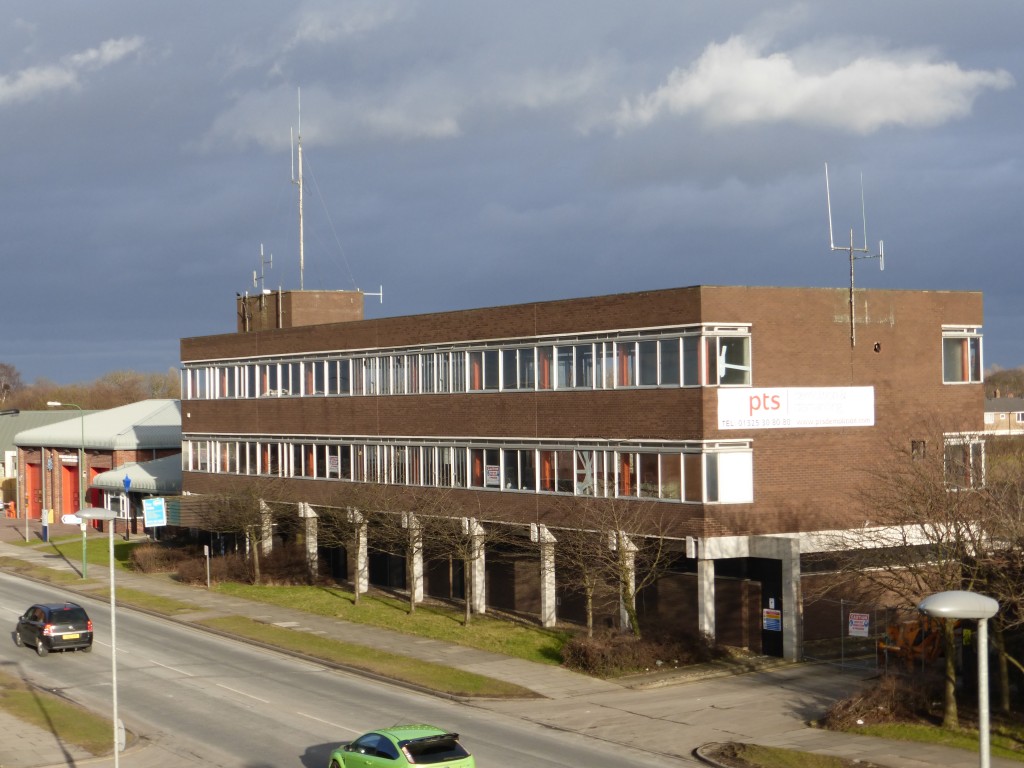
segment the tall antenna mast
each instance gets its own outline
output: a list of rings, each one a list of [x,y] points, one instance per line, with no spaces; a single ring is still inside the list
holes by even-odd
[[[852,227],[850,231],[850,246],[836,246],[834,240],[831,210],[828,166],[825,162],[826,197],[828,211],[830,246],[831,251],[847,251],[849,255],[849,266],[850,282],[849,297],[850,333],[851,347],[855,347],[856,343],[854,287],[854,264],[857,259],[879,259],[880,271],[884,271],[884,243],[880,239],[878,253],[873,255],[867,247],[866,211],[864,200],[863,177],[861,173],[861,191],[862,217],[864,244],[862,248],[856,248],[854,242],[854,232]]]
[[[268,264],[272,269],[272,253],[269,260],[264,258],[264,253],[263,242],[260,245],[260,264],[258,276],[256,270],[253,271],[253,288],[259,288],[260,302],[261,307],[265,306],[265,293],[263,288],[264,278],[264,269]]]
[[[298,177],[295,176],[295,162],[293,154],[292,169],[292,182],[298,186],[298,211],[299,247],[300,291],[304,288],[304,251],[303,196],[302,173],[303,166],[302,159],[301,118],[301,88],[297,89],[298,97],[298,120],[297,143],[298,169]],[[295,145],[293,136],[293,148]]]

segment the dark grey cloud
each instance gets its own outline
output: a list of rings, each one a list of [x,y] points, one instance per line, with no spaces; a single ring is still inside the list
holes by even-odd
[[[82,381],[122,367],[157,372],[176,365],[179,338],[232,331],[234,293],[251,289],[261,243],[274,266],[265,268],[266,287],[298,288],[297,227],[289,142],[301,86],[306,192],[305,288],[384,290],[385,304],[366,303],[369,316],[415,313],[689,284],[847,285],[846,257],[829,249],[822,169],[830,165],[836,232],[860,231],[860,177],[863,173],[871,245],[886,239],[887,270],[859,262],[856,282],[865,287],[985,291],[987,364],[1024,365],[1023,317],[1013,270],[1020,233],[1023,53],[1017,41],[1024,11],[1009,3],[978,13],[957,3],[832,5],[749,2],[720,5],[687,2],[435,3],[392,0],[145,4],[124,0],[88,6],[67,0],[31,5],[0,0],[6,23],[0,33],[0,201],[6,216],[0,248],[5,277],[5,356],[29,380]]]

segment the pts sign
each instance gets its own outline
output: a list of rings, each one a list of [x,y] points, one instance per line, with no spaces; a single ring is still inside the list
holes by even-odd
[[[872,426],[874,422],[874,387],[808,387],[804,388],[718,388],[718,427],[723,430],[737,429],[806,428]]]

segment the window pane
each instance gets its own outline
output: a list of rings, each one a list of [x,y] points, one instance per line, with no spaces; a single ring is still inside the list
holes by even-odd
[[[505,349],[501,351],[502,375],[502,388],[506,390],[515,390],[518,386],[517,359],[517,349]]]
[[[498,350],[485,350],[483,354],[484,377],[483,375],[484,389],[489,390],[497,390],[499,387],[499,354]]]
[[[730,385],[745,385],[750,383],[749,339],[745,337],[720,337],[719,342],[718,372],[721,384]]]
[[[540,461],[540,481],[539,490],[547,492],[553,492],[556,490],[555,479],[555,451],[539,451]]]
[[[660,354],[660,384],[665,385],[678,385],[680,381],[680,339],[664,339],[659,342]]]
[[[570,388],[574,386],[573,368],[574,364],[573,359],[573,346],[557,347],[557,388]]]
[[[638,489],[640,497],[655,498],[659,498],[659,458],[657,454],[646,454],[642,453],[637,455],[639,468],[639,482]]]
[[[599,493],[596,460],[594,451],[586,450],[576,451],[575,476],[576,494],[585,496],[604,495],[603,493]]]
[[[522,348],[518,350],[518,367],[519,377],[518,384],[520,389],[531,390],[535,388],[535,361],[533,348]]]
[[[688,453],[683,455],[684,470],[684,500],[690,502],[701,502],[703,499],[703,480],[701,464],[701,454],[693,453]]]
[[[618,386],[627,387],[636,386],[636,366],[637,342],[621,342],[615,345],[617,352],[617,376],[616,381]]]
[[[660,456],[661,484],[661,497],[663,498],[677,501],[681,500],[682,481],[681,458],[680,454],[665,454]]]
[[[616,495],[624,497],[633,496],[637,496],[636,459],[636,455],[629,452],[617,452],[615,455],[617,459],[616,470],[617,485]]]
[[[639,358],[639,384],[642,386],[652,386],[658,384],[658,341],[641,341],[638,346]]]
[[[550,346],[542,346],[537,349],[538,372],[537,383],[537,388],[543,390],[552,388],[554,379],[554,348]]]
[[[506,450],[502,452],[503,454],[503,482],[502,487],[509,490],[516,490],[520,489],[518,458],[518,451],[514,450]]]
[[[588,388],[593,388],[596,382],[595,359],[593,344],[587,344],[574,346],[575,362],[575,376],[573,381],[566,386]]]
[[[520,488],[523,490],[536,490],[536,468],[535,463],[536,453],[534,450],[524,449],[519,451],[519,472]]]
[[[707,502],[715,502],[719,500],[718,454],[713,453],[705,454],[705,462],[706,476],[705,480],[706,498]]]
[[[686,336],[682,338],[683,350],[683,384],[687,386],[695,386],[700,385],[700,370],[699,353],[701,337],[695,336]]]

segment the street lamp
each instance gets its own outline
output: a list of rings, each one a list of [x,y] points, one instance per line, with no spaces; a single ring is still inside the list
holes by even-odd
[[[119,752],[123,745],[123,730],[118,715],[117,679],[116,644],[116,614],[113,522],[117,517],[117,513],[107,509],[90,507],[78,510],[75,514],[84,521],[95,520],[109,521],[108,532],[108,543],[111,619],[110,624],[111,636],[112,679],[113,724],[114,768],[119,768]]]
[[[988,663],[987,620],[995,615],[999,609],[999,603],[993,598],[967,591],[947,591],[928,596],[918,604],[918,609],[930,617],[948,619],[975,619],[978,623],[977,641],[978,671],[979,754],[979,768],[989,768],[990,762]]]
[[[52,408],[61,407],[77,408],[80,414],[81,436],[78,463],[79,487],[79,505],[85,505],[85,463],[84,412],[79,405],[72,403],[65,403],[58,401],[47,401],[47,406]],[[82,579],[87,578],[87,558],[86,525],[84,520],[81,524],[82,544]]]

